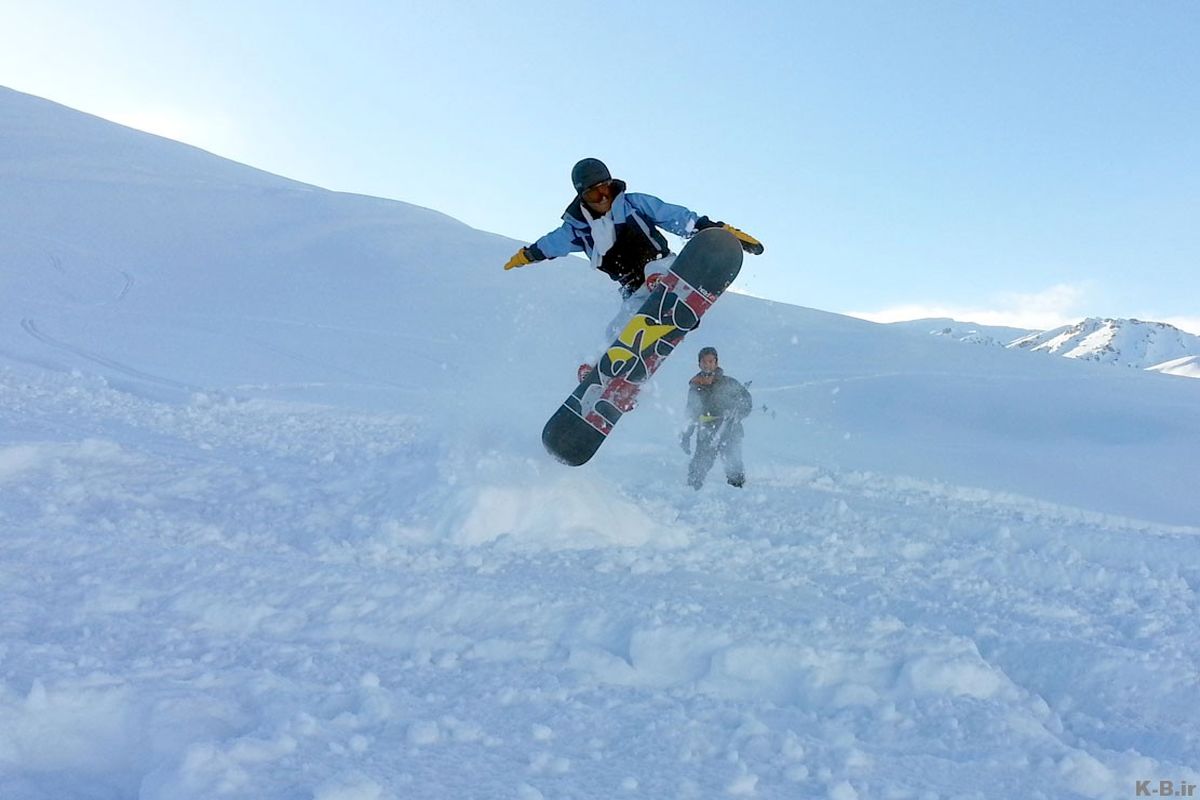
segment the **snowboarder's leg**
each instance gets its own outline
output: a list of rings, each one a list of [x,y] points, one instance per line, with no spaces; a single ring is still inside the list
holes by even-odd
[[[652,288],[656,281],[666,274],[670,269],[676,258],[676,254],[670,254],[665,257],[652,261],[648,262],[644,268],[644,275],[647,285]]]
[[[688,484],[696,489],[701,488],[705,478],[715,462],[718,454],[715,438],[715,430],[708,426],[701,425],[697,433],[695,452],[689,465]]]
[[[634,314],[651,294],[652,290],[648,285],[645,284],[623,301],[619,310],[607,326],[604,340],[601,344],[599,349],[601,353],[612,343],[628,323]],[[648,278],[653,275],[661,276],[667,273],[677,257],[673,254],[664,258],[649,262],[644,269],[644,274]]]
[[[730,485],[741,488],[745,481],[742,448],[743,430],[740,423],[734,423],[728,427],[722,439],[719,449],[723,463],[727,480]]]
[[[649,296],[650,292],[643,286],[623,301],[616,314],[609,323],[606,328],[603,341],[598,344],[596,361],[624,329],[633,316]]]

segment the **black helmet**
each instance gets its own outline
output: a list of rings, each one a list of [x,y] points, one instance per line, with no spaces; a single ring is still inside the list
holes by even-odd
[[[716,348],[709,346],[701,348],[698,354],[698,362],[702,360],[705,355],[712,355],[716,359],[720,360]]]
[[[598,159],[592,158],[586,158],[581,160],[573,167],[571,175],[572,182],[577,194],[581,194],[587,189],[600,183],[612,180],[612,177],[606,165]]]

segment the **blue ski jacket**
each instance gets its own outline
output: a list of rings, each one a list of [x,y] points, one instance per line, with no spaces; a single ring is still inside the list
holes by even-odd
[[[614,223],[615,242],[603,256],[598,267],[621,285],[622,294],[627,297],[643,285],[645,264],[670,254],[668,243],[658,227],[685,238],[696,232],[699,215],[685,207],[667,203],[652,195],[639,193],[627,193],[625,181],[613,180],[617,193],[610,212]],[[583,252],[591,259],[594,245],[591,227],[581,207],[582,199],[576,197],[562,215],[563,224],[525,249],[532,261],[565,256],[574,252]]]

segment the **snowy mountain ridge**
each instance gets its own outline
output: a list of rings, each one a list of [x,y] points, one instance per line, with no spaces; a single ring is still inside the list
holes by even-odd
[[[891,327],[948,338],[967,343],[994,346],[1005,346],[1010,342],[1029,335],[1035,331],[1008,326],[982,325],[968,321],[962,321],[951,318],[923,318],[919,319],[888,323]]]
[[[929,318],[888,324],[893,327],[948,338],[962,342],[1052,354],[1068,358],[1122,366],[1185,377],[1197,377],[1197,363],[1200,359],[1200,337],[1181,330],[1167,323],[1131,319],[1087,318],[1079,322],[1043,331],[1036,331],[1000,326],[988,326],[946,318]]]
[[[1010,348],[1053,354],[1076,359],[1172,373],[1175,368],[1167,363],[1200,355],[1200,336],[1185,332],[1167,323],[1146,321],[1135,319],[1087,318],[1077,323],[1025,336],[1008,344]]]

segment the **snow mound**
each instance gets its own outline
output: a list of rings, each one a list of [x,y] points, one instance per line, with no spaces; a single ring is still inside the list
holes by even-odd
[[[689,540],[686,530],[673,523],[673,517],[657,519],[606,481],[596,481],[578,472],[547,481],[501,485],[489,484],[473,485],[463,490],[446,522],[448,538],[456,544],[469,547],[498,542],[517,547],[541,550],[578,550],[599,548],[652,546],[670,548],[687,546]]]

